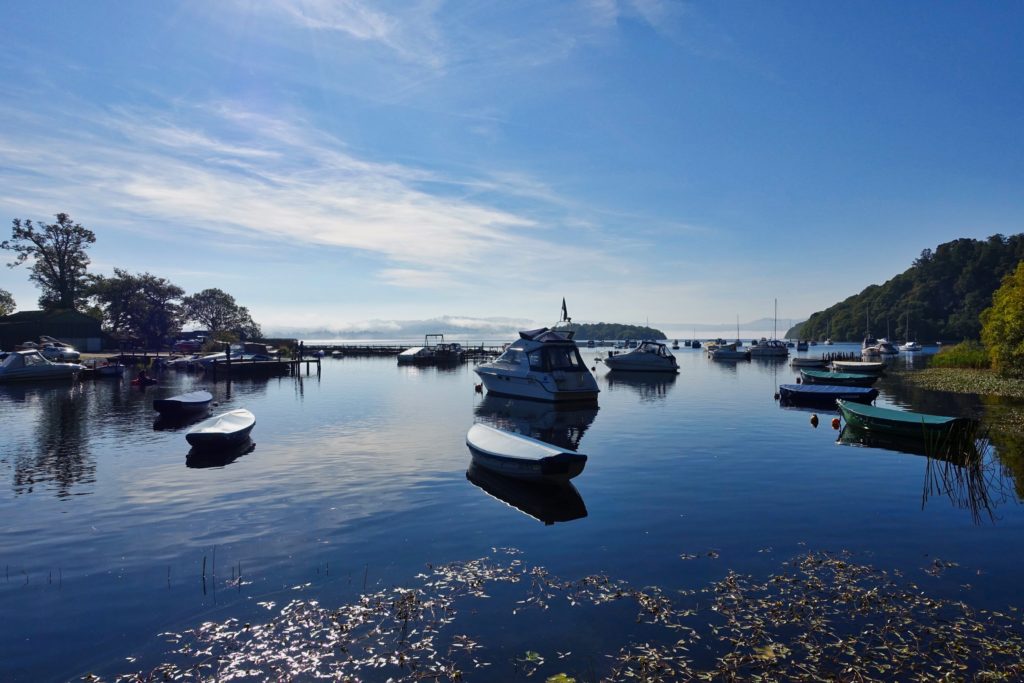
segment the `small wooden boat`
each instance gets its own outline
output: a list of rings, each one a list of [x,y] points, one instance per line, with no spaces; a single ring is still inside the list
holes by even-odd
[[[826,361],[822,358],[804,357],[795,357],[790,360],[790,365],[794,367],[823,367],[826,365]]]
[[[939,439],[947,437],[956,429],[962,429],[975,425],[975,421],[968,418],[949,417],[870,406],[857,405],[840,399],[837,403],[846,423],[855,429],[871,434],[880,434],[894,437]]]
[[[190,445],[198,449],[217,449],[236,446],[245,442],[254,426],[256,417],[249,411],[244,409],[236,409],[210,418],[198,424],[186,433],[186,439]]]
[[[562,449],[548,443],[481,424],[474,424],[467,434],[466,442],[473,456],[473,462],[479,466],[505,476],[526,480],[539,481],[564,482],[580,474],[586,464],[587,456],[568,449]]]
[[[195,391],[163,399],[155,399],[152,407],[163,416],[171,417],[181,415],[195,414],[208,410],[213,397],[211,393],[206,391]]]
[[[837,372],[848,372],[866,374],[880,374],[884,368],[884,363],[879,361],[837,361],[832,362],[833,369]]]
[[[820,405],[828,407],[834,407],[838,399],[866,404],[878,397],[878,391],[872,388],[851,386],[816,384],[807,385],[801,384],[784,384],[779,386],[780,399],[784,404],[801,405]]]
[[[800,374],[804,384],[822,384],[848,386],[857,386],[868,387],[874,384],[880,377],[874,374],[833,372],[815,370],[801,370]]]

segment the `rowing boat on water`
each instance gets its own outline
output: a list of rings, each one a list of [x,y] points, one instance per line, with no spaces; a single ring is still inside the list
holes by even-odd
[[[872,385],[879,379],[879,375],[859,373],[849,373],[833,372],[814,370],[801,370],[801,377],[804,384],[822,384],[848,386],[858,386],[867,387]]]
[[[466,442],[477,465],[506,476],[528,480],[567,481],[581,473],[587,461],[587,456],[568,449],[562,449],[548,443],[481,424],[474,424],[467,434]]]
[[[955,429],[971,427],[976,423],[972,419],[966,418],[934,415],[858,404],[838,399],[837,404],[847,424],[856,429],[872,434],[881,434],[909,438],[943,438],[949,436]]]
[[[867,374],[878,374],[882,372],[884,368],[884,362],[864,361],[833,361],[832,364],[833,369],[838,372],[849,372]]]
[[[801,384],[783,384],[779,386],[780,400],[783,404],[800,405],[819,405],[834,408],[838,399],[862,403],[871,403],[878,395],[878,391],[872,388],[851,386],[816,384],[807,385]]]

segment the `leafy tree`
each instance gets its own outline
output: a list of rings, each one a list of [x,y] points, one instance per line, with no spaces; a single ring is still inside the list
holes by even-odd
[[[1002,375],[1014,377],[1024,377],[1024,261],[1021,261],[1013,273],[1007,276],[993,296],[992,305],[982,313],[982,340],[987,349],[994,369]]]
[[[254,322],[247,308],[238,305],[231,295],[217,288],[210,288],[185,298],[183,302],[186,320],[196,323],[209,330],[212,337],[222,339],[233,337],[258,338],[262,336],[260,326]]]
[[[0,288],[0,317],[9,315],[16,310],[16,303],[11,293]]]
[[[93,232],[76,223],[66,213],[57,213],[55,223],[34,225],[31,220],[13,219],[11,239],[0,242],[0,248],[16,252],[15,260],[7,265],[12,268],[29,260],[33,261],[30,279],[43,290],[38,304],[44,309],[76,309],[83,301],[87,283],[86,270],[90,262],[85,250],[96,241]]]
[[[100,311],[105,328],[113,335],[142,338],[148,346],[158,347],[181,328],[183,315],[182,302],[184,290],[163,278],[147,273],[134,275],[124,270],[115,268],[113,277],[93,277],[87,293]]]

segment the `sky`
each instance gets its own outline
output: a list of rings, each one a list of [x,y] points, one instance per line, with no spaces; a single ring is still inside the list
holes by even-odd
[[[231,293],[266,328],[374,329],[421,320],[555,322],[564,296],[573,320],[678,326],[772,317],[777,298],[779,320],[798,320],[903,271],[922,250],[952,239],[1021,232],[1024,219],[1024,5],[1018,2],[689,2],[662,0],[486,1],[236,0],[130,3],[0,2],[0,237],[8,237],[11,218],[49,221],[62,211],[95,232],[90,272],[110,275],[114,267],[163,276],[191,293],[213,286]],[[21,310],[33,309],[39,293],[24,267],[0,269],[0,287],[13,293]]]

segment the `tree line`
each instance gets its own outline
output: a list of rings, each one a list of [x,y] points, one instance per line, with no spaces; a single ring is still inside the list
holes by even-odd
[[[637,326],[621,324],[599,322],[590,324],[580,324],[576,326],[575,338],[587,340],[664,339],[665,335],[662,331],[645,326]]]
[[[871,285],[858,294],[814,314],[805,322],[795,326],[786,333],[787,338],[859,340],[869,333],[898,340],[943,341],[977,340],[981,337],[982,313],[993,304],[993,295],[1007,276],[1015,272],[1024,255],[1024,234],[1005,236],[998,234],[983,240],[963,238],[939,245],[935,250],[925,249],[907,270],[881,285]]]
[[[184,289],[161,277],[148,273],[132,273],[115,267],[113,276],[88,274],[89,257],[86,250],[96,241],[95,234],[63,213],[57,213],[55,223],[34,223],[30,220],[13,219],[11,239],[0,242],[0,248],[15,253],[14,259],[6,265],[13,268],[30,261],[29,278],[42,290],[38,304],[44,310],[77,310],[101,320],[103,329],[114,337],[135,339],[153,347],[163,345],[181,331],[185,325],[193,323],[209,331],[213,338],[232,341],[242,338],[258,338],[262,336],[260,327],[252,318],[246,307],[239,305],[231,295],[217,288],[211,288],[186,296]],[[9,292],[0,289],[0,315],[8,315],[15,310],[15,301]]]

